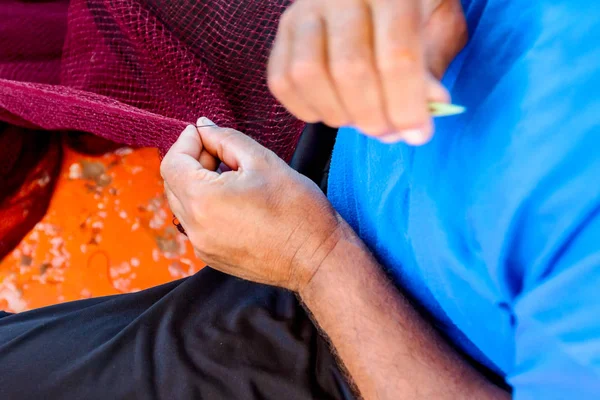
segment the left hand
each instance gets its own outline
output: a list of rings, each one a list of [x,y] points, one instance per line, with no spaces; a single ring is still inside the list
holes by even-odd
[[[309,282],[321,263],[337,242],[340,230],[341,220],[319,188],[312,182],[293,170],[273,153],[250,138],[235,130],[212,127],[197,128],[189,125],[166,155],[161,165],[161,173],[165,181],[166,194],[173,212],[183,226],[199,257],[215,269],[246,279],[299,291]],[[218,160],[222,161],[231,171],[217,173]],[[201,119],[197,125],[213,124],[205,119]]]
[[[448,93],[439,81],[449,64],[467,42],[467,27],[460,0],[295,0],[282,16],[268,66],[268,82],[271,92],[293,115],[306,122],[323,122],[332,127],[354,126],[366,134],[387,143],[402,141],[415,145],[423,144],[430,139],[433,127],[427,103],[431,101],[444,103],[450,100]]]

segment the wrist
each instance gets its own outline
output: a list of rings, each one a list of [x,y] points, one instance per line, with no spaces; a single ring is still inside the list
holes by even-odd
[[[318,263],[313,264],[313,269],[310,277],[303,286],[299,288],[298,292],[303,301],[308,305],[309,299],[335,281],[337,276],[346,272],[350,264],[363,263],[362,259],[367,259],[371,260],[371,256],[364,244],[352,229],[340,218],[340,224],[335,234],[331,237],[329,242],[326,247],[327,251],[322,255]]]

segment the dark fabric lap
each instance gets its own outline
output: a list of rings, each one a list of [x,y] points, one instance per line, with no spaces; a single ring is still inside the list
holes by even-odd
[[[328,347],[293,294],[284,290],[247,282],[207,268],[192,277],[136,293],[72,302],[13,315],[0,313],[0,398],[5,399],[261,399],[349,399],[354,398]]]

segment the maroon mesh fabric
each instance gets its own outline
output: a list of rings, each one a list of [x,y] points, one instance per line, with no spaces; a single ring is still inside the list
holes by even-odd
[[[44,131],[73,131],[89,133],[121,144],[158,147],[164,154],[185,126],[204,115],[218,124],[243,131],[288,160],[291,156],[303,125],[287,113],[268,92],[265,76],[269,48],[275,36],[278,21],[289,0],[5,0],[0,3],[0,120],[24,128],[20,132],[28,137],[28,143],[36,143],[30,135],[45,135]],[[13,171],[21,152],[20,141],[1,140],[6,131],[0,131],[0,171]],[[101,149],[106,143],[87,139],[78,133],[72,142],[89,151]],[[22,184],[25,188],[33,177],[24,173]],[[9,191],[0,182],[0,193]],[[0,214],[0,233],[5,224]],[[47,150],[38,156],[53,154]]]
[[[289,159],[302,126],[268,92],[265,75],[268,52],[275,35],[278,20],[289,0],[118,0],[26,1],[6,0],[0,6],[0,79],[0,118],[13,123],[29,123],[46,129],[81,130],[130,145],[155,146],[164,151],[172,144],[182,127],[202,116],[207,116],[217,123],[244,131],[278,153],[283,159]]]

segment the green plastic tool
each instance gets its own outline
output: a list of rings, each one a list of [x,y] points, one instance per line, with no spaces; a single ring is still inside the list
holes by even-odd
[[[451,104],[442,103],[434,102],[429,102],[429,111],[433,117],[444,117],[458,115],[464,113],[466,110],[466,108],[462,106]]]

